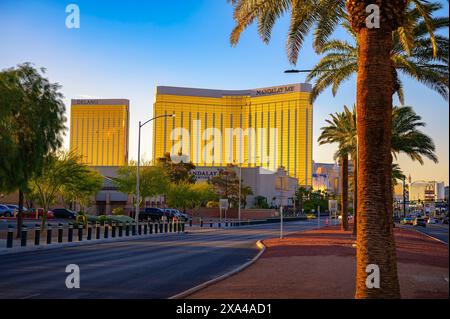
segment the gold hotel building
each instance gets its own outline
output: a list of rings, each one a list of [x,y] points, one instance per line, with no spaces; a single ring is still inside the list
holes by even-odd
[[[182,153],[197,166],[218,167],[234,164],[244,167],[263,167],[275,172],[280,167],[284,167],[290,176],[297,178],[300,185],[311,185],[312,165],[312,127],[313,109],[309,99],[311,90],[311,84],[293,84],[266,88],[236,91],[169,87],[163,86],[157,87],[156,100],[154,106],[154,116],[174,114],[174,117],[164,117],[154,122],[153,158],[154,160],[169,152],[173,154]],[[180,131],[188,134],[181,135]],[[226,129],[232,129],[231,133]]]
[[[123,99],[76,99],[71,101],[70,138],[70,150],[82,158],[82,162],[90,166],[122,166],[128,164],[129,126],[129,100]]]

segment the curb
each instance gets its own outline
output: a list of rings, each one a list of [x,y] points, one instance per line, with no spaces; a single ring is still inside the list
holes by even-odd
[[[184,299],[190,295],[198,291],[203,289],[216,283],[224,280],[242,271],[257,261],[265,251],[266,247],[261,240],[256,241],[256,245],[260,251],[253,259],[246,263],[227,273],[218,277],[208,281],[189,289],[185,291],[170,297],[167,299]]]

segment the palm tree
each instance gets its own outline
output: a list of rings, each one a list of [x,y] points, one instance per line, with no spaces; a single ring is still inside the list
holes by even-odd
[[[392,107],[392,97],[396,89],[396,83],[391,63],[391,52],[393,48],[393,31],[403,27],[408,6],[414,6],[423,17],[432,40],[432,50],[436,52],[436,43],[431,23],[431,13],[426,0],[378,0],[380,25],[374,28],[366,22],[368,17],[366,11],[370,1],[351,0],[229,0],[234,6],[234,19],[236,24],[230,39],[233,46],[238,43],[241,33],[256,20],[259,34],[264,42],[269,42],[274,23],[283,15],[290,14],[291,20],[287,40],[287,49],[289,61],[293,64],[297,62],[300,49],[306,36],[314,28],[314,44],[317,49],[324,43],[342,21],[342,17],[347,17],[359,43],[358,50],[357,113],[359,174],[358,179],[360,185],[358,197],[359,214],[358,231],[356,298],[400,298],[400,292],[397,270],[396,252],[393,231],[393,219],[389,197],[392,169],[391,143]],[[377,264],[381,272],[381,289],[369,289],[366,285],[366,267],[370,264]]]
[[[340,162],[340,177],[341,199],[342,222],[341,226],[343,230],[348,230],[348,179],[349,159],[349,155],[354,156],[353,148],[354,140],[353,138],[356,133],[356,127],[354,121],[348,108],[344,105],[344,112],[340,113],[330,114],[332,120],[326,120],[328,126],[322,128],[322,132],[318,140],[320,145],[327,144],[331,144],[335,143],[339,144],[338,150],[335,155],[335,159],[338,158]]]
[[[420,127],[424,127],[425,125],[420,116],[415,113],[412,107],[406,106],[402,107],[394,107],[392,115],[392,135],[391,150],[393,158],[397,158],[398,154],[402,153],[423,165],[424,163],[424,157],[436,163],[438,159],[435,153],[435,145],[431,138],[419,130]],[[354,165],[354,169],[357,170],[357,144],[356,121],[356,107],[351,111],[344,105],[344,112],[331,115],[332,120],[326,120],[331,125],[322,129],[322,133],[319,139],[319,144],[332,143],[339,143],[339,147],[334,158],[338,158],[345,154],[350,154]],[[357,207],[357,198],[358,190],[357,173],[355,170],[353,183],[354,205],[355,210]],[[356,235],[357,216],[355,213],[354,228],[354,234]],[[397,172],[398,164],[393,164],[393,174]],[[392,176],[391,186],[396,183],[392,182],[399,178],[394,175]]]
[[[411,35],[406,35],[402,28],[393,33],[393,48],[391,52],[391,62],[395,70],[396,92],[401,104],[404,105],[404,96],[403,85],[398,73],[402,74],[418,81],[439,93],[444,99],[448,99],[448,89],[449,85],[448,76],[448,36],[434,35],[438,46],[435,55],[431,46],[431,38],[427,30],[425,21],[416,8],[407,11],[407,19],[412,28]],[[311,94],[312,102],[328,87],[332,86],[332,94],[336,95],[341,84],[358,72],[358,48],[355,34],[349,25],[348,21],[344,21],[343,26],[354,39],[354,43],[341,40],[327,40],[317,51],[324,55],[319,62],[308,75],[307,81],[316,81]],[[431,23],[435,32],[449,27],[448,17],[432,18]],[[441,8],[441,4],[429,4],[430,10],[435,11]],[[413,42],[413,46],[408,42]]]
[[[420,127],[424,127],[426,125],[420,116],[416,114],[412,107],[408,106],[402,107],[394,107],[392,115],[393,120],[391,150],[394,157],[397,158],[398,154],[402,153],[423,165],[424,164],[423,157],[427,158],[437,164],[438,159],[435,153],[435,145],[431,138],[419,130]]]
[[[398,184],[397,183],[398,180],[403,180],[407,177],[405,175],[398,164],[393,164],[392,167],[392,187],[393,187]]]

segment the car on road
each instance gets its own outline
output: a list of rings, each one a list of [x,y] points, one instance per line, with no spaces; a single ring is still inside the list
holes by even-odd
[[[414,218],[413,226],[419,226],[426,227],[427,223],[426,225],[426,220],[423,218],[416,218],[415,220]]]
[[[0,205],[0,217],[13,217],[14,215],[14,209],[9,208],[7,205]]]
[[[165,213],[168,219],[172,219],[175,218],[179,220],[187,221],[189,220],[189,216],[188,215],[183,213],[176,209],[165,209]]]
[[[439,222],[439,220],[434,218],[429,218],[427,222],[429,224],[438,224]]]
[[[19,207],[18,205],[6,204],[6,206],[14,211],[18,212],[19,211]],[[25,207],[23,207],[22,210],[25,214],[26,213],[28,212],[28,209]]]
[[[179,217],[181,219],[185,221],[185,222],[189,220],[190,218],[188,214],[181,212],[178,211]]]
[[[405,217],[407,218],[403,218],[401,222],[401,224],[406,225],[413,225],[414,223],[414,219],[409,217]]]
[[[71,210],[64,208],[55,208],[57,209],[52,209],[51,212],[52,213],[54,218],[68,219],[72,219],[72,220],[76,219],[77,215],[77,213]]]
[[[140,212],[139,215],[139,220],[144,221],[149,220],[153,221],[157,221],[161,220],[164,215],[164,210],[160,208],[145,208],[145,210]]]

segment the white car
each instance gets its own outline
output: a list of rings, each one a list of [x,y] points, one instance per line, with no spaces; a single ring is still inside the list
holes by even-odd
[[[427,222],[429,224],[438,224],[439,222],[439,220],[434,218],[429,218]]]

